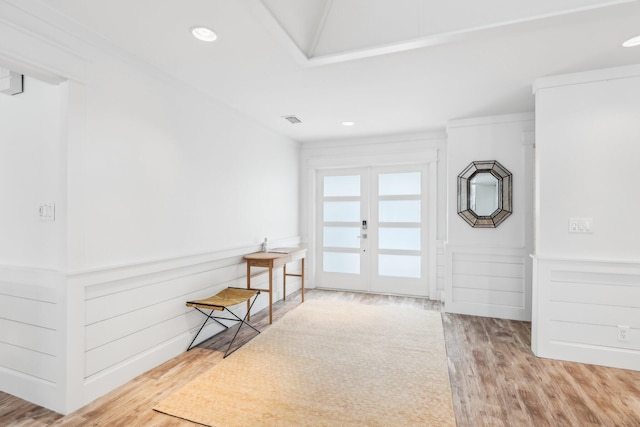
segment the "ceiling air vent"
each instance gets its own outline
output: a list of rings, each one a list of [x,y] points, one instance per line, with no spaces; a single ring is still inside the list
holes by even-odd
[[[294,115],[290,115],[288,116],[284,116],[284,118],[292,124],[297,124],[301,123],[301,120],[297,117]]]

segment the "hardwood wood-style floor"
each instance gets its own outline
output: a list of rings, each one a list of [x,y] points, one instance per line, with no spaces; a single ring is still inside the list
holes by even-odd
[[[444,313],[443,318],[456,421],[459,427],[493,426],[577,427],[596,426],[640,426],[640,372],[536,358],[530,351],[530,323]],[[156,403],[220,361],[233,332],[230,330],[142,375],[72,414],[63,416],[0,392],[0,426],[196,426],[189,422],[152,411]],[[315,290],[307,290],[305,299],[349,300],[363,303],[417,307],[429,310],[441,310],[439,303],[423,299]],[[300,304],[298,293],[274,305],[274,322]],[[268,327],[268,313],[264,310],[252,316],[252,322],[261,330]],[[245,339],[252,337],[251,329],[243,328],[239,334]]]

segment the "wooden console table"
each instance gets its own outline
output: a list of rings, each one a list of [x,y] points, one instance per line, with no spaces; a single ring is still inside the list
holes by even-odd
[[[264,252],[259,252],[243,256],[247,263],[247,288],[252,290],[251,283],[251,267],[258,267],[267,268],[269,276],[269,289],[259,289],[260,291],[269,293],[269,323],[272,323],[273,286],[273,269],[283,266],[283,299],[286,299],[286,280],[288,276],[301,277],[301,299],[304,303],[304,277],[305,257],[307,249],[303,248],[294,248],[288,253]],[[293,274],[287,273],[286,268],[288,262],[301,260],[301,274]],[[250,320],[250,313],[248,318]]]

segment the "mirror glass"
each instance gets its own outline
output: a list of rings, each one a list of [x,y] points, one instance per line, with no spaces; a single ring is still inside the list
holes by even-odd
[[[470,208],[479,216],[489,216],[498,208],[499,180],[489,172],[477,172],[469,181],[470,189],[469,193],[470,201]]]
[[[494,160],[487,161],[473,161],[458,176],[458,215],[474,228],[495,228],[512,214],[512,174],[498,162]]]

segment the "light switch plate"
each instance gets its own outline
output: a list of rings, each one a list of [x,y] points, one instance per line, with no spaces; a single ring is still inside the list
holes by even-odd
[[[40,221],[55,221],[55,203],[44,203],[39,206],[39,215]]]
[[[569,230],[568,228],[569,233],[579,233],[586,234],[593,233],[593,222],[592,218],[569,218]]]

